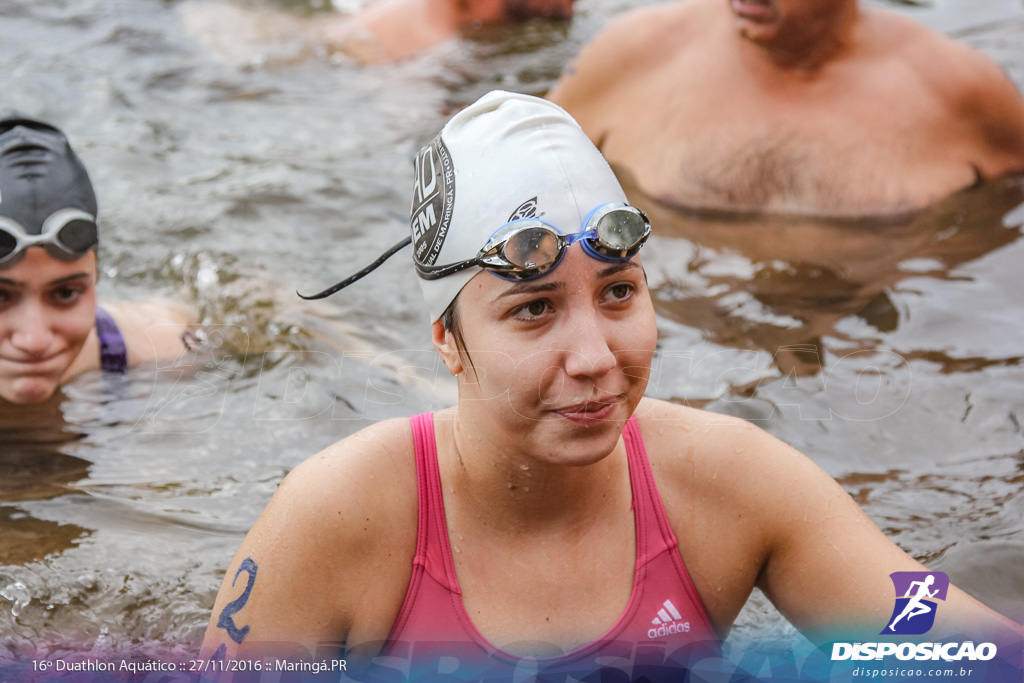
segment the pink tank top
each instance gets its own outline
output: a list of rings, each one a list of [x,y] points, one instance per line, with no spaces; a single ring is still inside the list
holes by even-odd
[[[656,490],[637,422],[631,417],[623,431],[630,474],[636,534],[635,576],[631,596],[622,615],[600,639],[554,657],[521,657],[504,652],[488,642],[472,623],[463,604],[447,533],[432,414],[412,417],[418,479],[419,506],[417,544],[411,579],[404,603],[385,646],[374,660],[375,680],[512,680],[539,676],[545,680],[573,680],[595,670],[620,669],[633,681],[643,674],[656,681],[667,674],[676,678],[696,660],[718,655],[720,644],[677,549],[677,543]]]

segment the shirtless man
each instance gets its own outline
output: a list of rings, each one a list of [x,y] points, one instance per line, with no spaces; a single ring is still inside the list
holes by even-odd
[[[579,56],[548,97],[570,110],[613,165],[628,169],[644,194],[678,207],[834,215],[892,214],[917,209],[975,182],[1024,168],[1024,102],[1012,82],[991,59],[896,13],[846,0],[693,0],[641,8],[614,21]]]

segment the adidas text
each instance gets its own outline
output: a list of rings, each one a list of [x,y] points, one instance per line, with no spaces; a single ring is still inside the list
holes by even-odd
[[[672,634],[682,633],[686,633],[690,632],[690,623],[688,622],[672,622],[668,624],[663,624],[656,628],[650,628],[647,634],[649,639],[652,639]]]

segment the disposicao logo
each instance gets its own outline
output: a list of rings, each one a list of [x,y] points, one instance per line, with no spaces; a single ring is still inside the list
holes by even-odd
[[[890,575],[895,591],[895,606],[885,628],[881,631],[880,635],[921,635],[933,628],[939,601],[945,601],[949,587],[949,578],[944,572],[895,572]],[[997,655],[996,645],[992,643],[975,644],[969,641],[961,643],[954,642],[932,643],[926,642],[914,643],[878,642],[860,643],[833,643],[831,660],[879,660],[892,655],[901,660],[988,661]]]
[[[938,606],[937,600],[945,601],[949,586],[949,578],[944,572],[895,572],[889,575],[894,585],[896,597],[894,609],[887,625],[881,632],[882,635],[900,634],[905,635],[917,635],[924,634],[932,628]]]

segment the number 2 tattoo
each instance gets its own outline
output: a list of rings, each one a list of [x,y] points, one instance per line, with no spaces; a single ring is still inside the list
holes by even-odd
[[[233,587],[239,576],[245,571],[248,575],[247,584],[242,594],[236,599],[226,605],[218,618],[217,626],[226,630],[230,638],[236,643],[241,644],[251,628],[248,624],[239,629],[234,621],[233,616],[245,607],[249,598],[257,575],[258,567],[255,561],[247,557],[241,564],[232,582]]]

